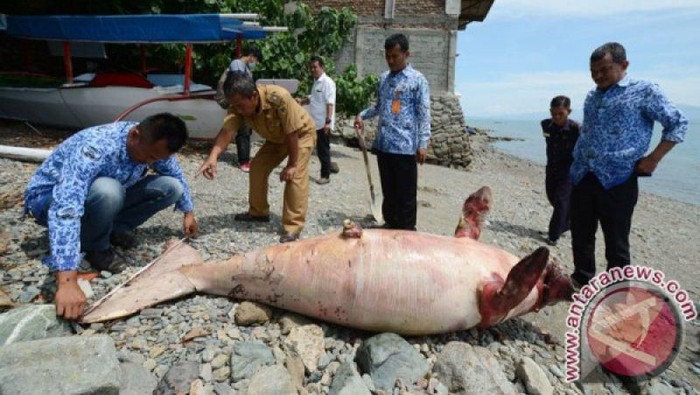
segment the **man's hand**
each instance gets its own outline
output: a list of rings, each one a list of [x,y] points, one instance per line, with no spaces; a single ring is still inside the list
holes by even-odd
[[[362,130],[364,127],[363,121],[361,117],[358,115],[357,115],[354,122],[354,127]]]
[[[330,132],[330,126],[329,124],[325,124],[323,128],[323,131],[325,135],[328,135]]]
[[[648,175],[652,174],[658,165],[659,162],[652,158],[648,156],[639,160],[636,164],[635,173],[641,175]]]
[[[427,158],[427,149],[423,148],[419,148],[417,151],[417,162],[422,165],[424,163]]]
[[[189,238],[196,237],[198,233],[198,224],[196,220],[193,212],[189,212],[184,214],[183,223],[183,232],[185,237]]]
[[[207,159],[199,169],[194,177],[197,178],[201,174],[207,179],[211,180],[215,178],[216,174],[217,166],[217,162],[218,158],[210,155]]]
[[[77,271],[61,271],[56,273],[57,291],[55,295],[56,315],[68,320],[76,320],[83,314],[86,303],[86,299],[85,295],[77,283]]]
[[[288,182],[293,180],[296,172],[296,166],[289,166],[289,165],[284,168],[280,174],[280,181],[283,182]]]
[[[639,175],[648,175],[652,174],[662,159],[677,143],[666,140],[661,140],[655,149],[646,156],[642,158],[636,163],[634,171]]]

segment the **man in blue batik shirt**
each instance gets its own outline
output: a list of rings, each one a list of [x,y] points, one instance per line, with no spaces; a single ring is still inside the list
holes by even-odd
[[[618,43],[607,43],[595,50],[590,56],[590,69],[596,88],[589,93],[584,104],[584,114],[581,133],[573,152],[573,161],[570,171],[573,185],[571,204],[571,221],[572,245],[575,269],[572,278],[576,286],[585,285],[595,274],[595,235],[599,220],[603,231],[606,246],[605,253],[608,268],[630,265],[629,237],[633,212],[638,198],[638,176],[651,175],[663,157],[678,143],[682,142],[687,129],[688,121],[668,99],[656,84],[631,78],[625,74],[628,64],[624,47]],[[663,126],[661,142],[647,155],[655,120]]]
[[[187,139],[187,130],[183,121],[172,114],[164,113],[148,117],[140,123],[121,122],[88,128],[72,136],[57,147],[32,176],[25,192],[25,210],[41,225],[49,228],[50,255],[42,260],[56,274],[57,290],[55,298],[57,315],[71,320],[81,316],[87,299],[77,284],[77,270],[84,253],[85,258],[95,269],[116,272],[124,270],[126,265],[111,249],[110,240],[114,234],[133,230],[156,213],[175,203],[176,209],[184,213],[183,230],[187,237],[195,236],[198,228],[193,211],[193,204],[188,186],[178,162],[172,155],[180,149]],[[157,174],[148,174],[149,166]]]
[[[402,34],[394,34],[385,40],[385,58],[390,70],[384,73],[380,77],[376,104],[362,111],[355,119],[355,126],[363,129],[363,120],[379,116],[378,129],[373,148],[377,155],[378,164],[383,195],[382,213],[385,220],[384,228],[415,230],[417,215],[417,163],[421,164],[425,162],[431,130],[430,101],[429,85],[423,75],[408,64],[409,50],[409,40]]]

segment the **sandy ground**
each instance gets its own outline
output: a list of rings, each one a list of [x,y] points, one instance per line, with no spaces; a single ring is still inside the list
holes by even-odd
[[[491,150],[485,136],[473,136],[472,143],[475,153],[475,160],[469,172],[427,164],[419,168],[419,198],[418,231],[449,235],[453,233],[463,201],[471,193],[484,185],[490,186],[493,192],[495,203],[481,238],[483,242],[497,245],[519,256],[524,256],[545,244],[543,237],[551,212],[544,190],[544,170],[542,166]],[[631,237],[633,263],[663,270],[667,279],[676,279],[696,303],[700,301],[700,244],[697,236],[700,232],[700,207],[648,194],[642,192],[635,212]],[[369,190],[361,152],[357,149],[333,145],[332,150],[333,160],[339,164],[341,172],[333,176],[330,184],[323,186],[312,184],[309,207],[310,213],[318,205],[336,207],[336,214],[356,218],[370,218]],[[681,353],[667,373],[670,378],[684,377],[696,388],[700,388],[700,377],[689,369],[692,363],[700,358],[700,329],[697,325],[686,325],[686,339]],[[562,303],[523,317],[563,341],[566,329],[565,322],[568,304]],[[51,146],[52,142],[42,138],[22,125],[0,125],[0,144]],[[179,155],[187,174],[191,176],[201,162],[208,144],[187,148]],[[562,237],[557,247],[550,247],[552,254],[569,273],[573,268],[569,233]],[[190,182],[195,198],[207,199],[207,181],[201,177]],[[596,252],[600,271],[605,265],[602,235],[599,230]],[[223,177],[242,178],[245,174],[229,166],[219,166]],[[375,157],[369,156],[376,190],[381,193]],[[274,212],[280,212],[281,192],[271,192],[271,205]],[[320,226],[307,226],[304,236],[308,237],[331,230]],[[17,192],[16,181],[3,180],[1,193]],[[312,159],[312,178],[318,177],[318,160]],[[245,199],[245,184],[240,184],[241,198]],[[343,200],[354,201],[361,204],[344,204]],[[198,213],[199,218],[205,217],[207,213]],[[23,129],[22,133],[13,133],[18,129]],[[229,152],[235,152],[235,147],[230,147]]]

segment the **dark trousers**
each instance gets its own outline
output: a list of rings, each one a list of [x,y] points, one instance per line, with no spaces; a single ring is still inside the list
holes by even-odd
[[[548,231],[548,238],[553,241],[557,241],[563,233],[570,229],[570,204],[572,184],[568,173],[560,174],[554,171],[547,170],[545,182],[547,198],[553,209],[552,215],[550,219]]]
[[[236,135],[235,140],[237,151],[237,155],[238,163],[241,164],[248,162],[250,162],[250,156],[251,146],[250,142],[251,136],[251,130],[249,126],[245,123],[243,123],[238,131]]]
[[[330,176],[331,165],[330,148],[330,134],[326,134],[323,129],[319,129],[316,131],[317,135],[317,142],[316,146],[317,154],[321,164],[321,170],[320,172],[321,178],[329,178]]]
[[[415,230],[417,217],[417,164],[415,155],[405,155],[377,152],[378,165],[383,195],[382,213],[387,228],[396,229]]]
[[[632,175],[627,181],[606,191],[593,173],[588,173],[577,185],[573,186],[571,198],[571,220],[572,246],[575,269],[572,278],[580,284],[586,284],[596,274],[595,251],[595,236],[599,220],[601,225],[605,241],[605,253],[608,270],[614,267],[623,267],[631,264],[629,242],[629,237],[633,212],[638,198],[638,184],[636,175]]]

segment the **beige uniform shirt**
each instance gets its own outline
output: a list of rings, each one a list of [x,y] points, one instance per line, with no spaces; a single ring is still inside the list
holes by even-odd
[[[243,118],[249,126],[270,143],[279,144],[286,144],[286,134],[298,132],[299,148],[314,148],[316,135],[314,122],[305,109],[300,106],[286,89],[275,85],[264,85],[256,87],[260,98],[260,109],[253,117],[245,117],[237,113],[230,107],[224,120],[223,129],[228,130],[239,130]]]

